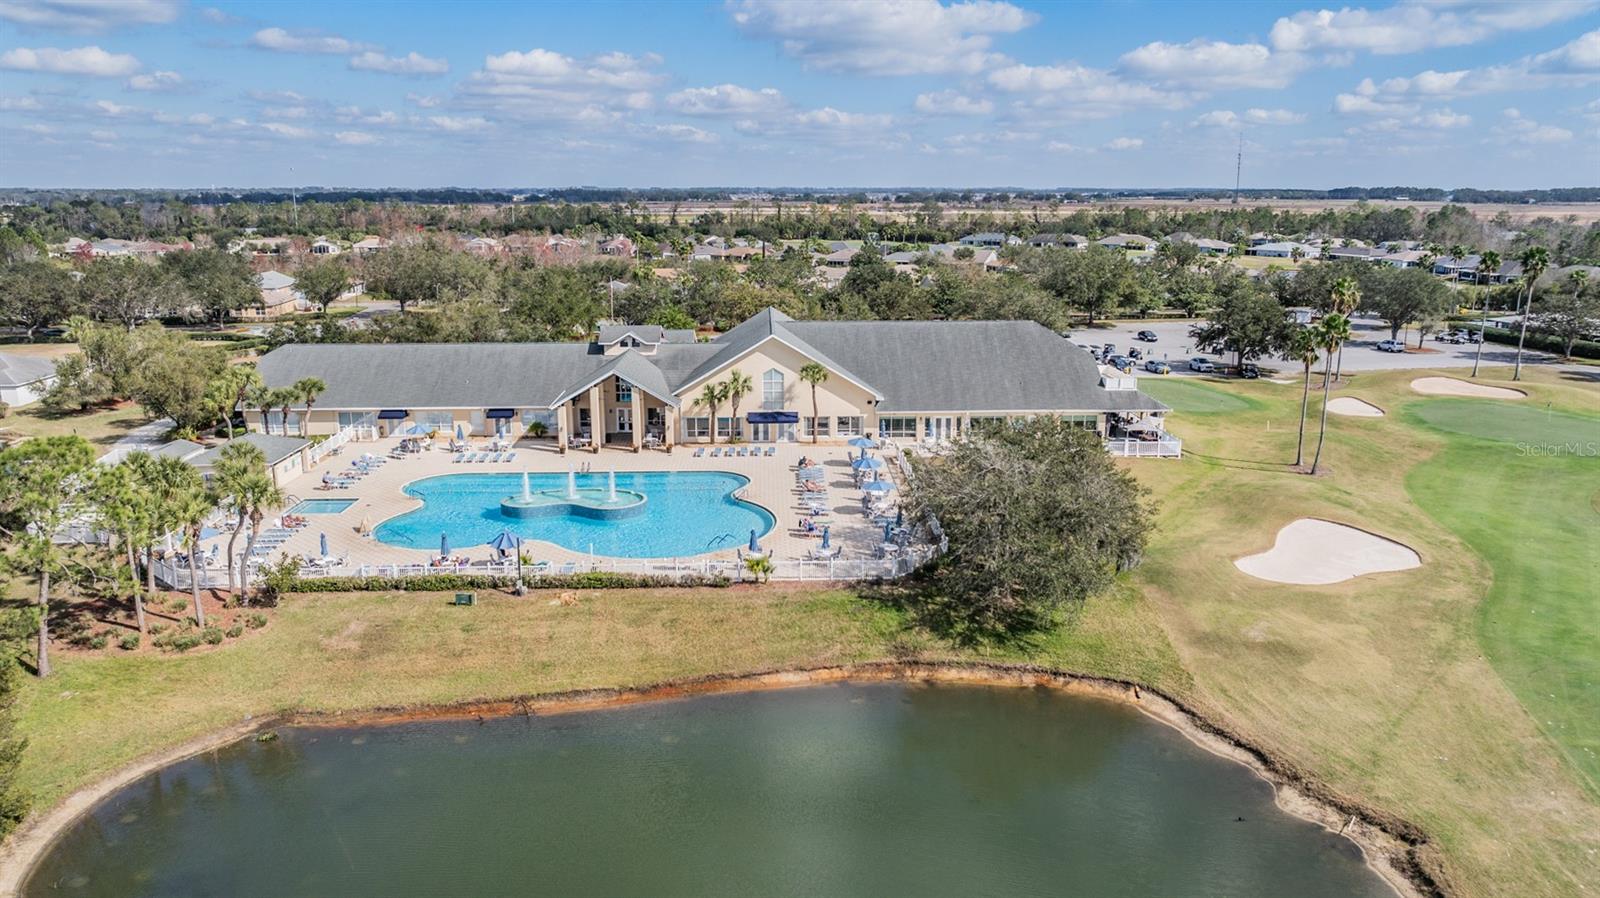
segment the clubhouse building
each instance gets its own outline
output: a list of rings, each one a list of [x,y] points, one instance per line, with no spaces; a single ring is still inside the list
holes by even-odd
[[[699,342],[694,333],[651,326],[605,326],[590,343],[400,344],[290,344],[264,355],[258,367],[268,387],[287,386],[304,377],[319,377],[328,386],[309,409],[292,409],[286,423],[278,411],[244,410],[251,428],[272,433],[298,433],[304,414],[308,434],[332,434],[349,427],[382,436],[404,433],[521,434],[541,423],[564,453],[567,449],[660,448],[739,437],[744,442],[841,441],[866,434],[910,443],[951,440],[979,423],[1044,415],[1062,416],[1113,439],[1160,431],[1167,407],[1137,390],[1135,379],[1100,369],[1089,354],[1043,326],[1029,321],[797,321],[770,307],[714,339]],[[749,379],[751,389],[737,401],[723,400],[714,410],[701,400],[706,387],[726,383],[734,371]],[[800,374],[812,362],[824,368],[828,377],[813,388]]]

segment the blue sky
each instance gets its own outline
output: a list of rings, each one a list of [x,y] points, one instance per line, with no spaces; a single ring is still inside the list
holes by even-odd
[[[698,186],[1230,186],[1242,134],[1246,186],[1322,188],[1347,185],[1542,187],[1600,185],[1600,0],[1445,0],[1331,8],[1305,3],[1112,2],[1057,4],[997,0],[803,3],[763,0],[673,3],[187,3],[180,0],[0,0],[0,184],[12,186],[157,187],[256,186]]]

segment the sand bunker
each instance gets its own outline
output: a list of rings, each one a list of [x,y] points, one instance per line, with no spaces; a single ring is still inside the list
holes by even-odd
[[[1386,414],[1383,410],[1363,400],[1353,397],[1338,397],[1331,399],[1328,403],[1328,409],[1330,413],[1347,416],[1364,417],[1381,417]]]
[[[1527,393],[1516,389],[1484,385],[1447,377],[1429,376],[1413,380],[1410,385],[1416,392],[1431,395],[1502,399],[1524,399]]]
[[[1421,565],[1420,556],[1407,546],[1354,527],[1316,519],[1298,519],[1281,529],[1271,550],[1235,560],[1236,567],[1251,576],[1275,582],[1302,585],[1322,585],[1336,583],[1362,575],[1415,568]]]

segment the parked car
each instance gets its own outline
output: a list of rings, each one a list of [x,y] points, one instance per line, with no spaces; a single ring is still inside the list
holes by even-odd
[[[1127,354],[1128,358],[1137,361],[1141,361],[1144,357],[1143,351],[1136,347],[1130,347],[1130,348]]]
[[[1405,352],[1406,348],[1404,343],[1400,341],[1392,339],[1387,339],[1377,343],[1377,349],[1384,352],[1399,353]]]
[[[1168,363],[1162,360],[1152,359],[1144,363],[1144,370],[1153,373],[1163,375],[1170,374],[1171,369]]]
[[[1203,357],[1196,357],[1188,360],[1188,366],[1189,370],[1208,373],[1217,371],[1215,363],[1208,359]]]
[[[1139,341],[1152,343],[1157,342],[1158,338],[1154,332],[1149,330],[1141,330],[1136,334],[1134,339]]]
[[[1102,348],[1102,357],[1108,357],[1113,355],[1117,352],[1115,344],[1111,343],[1105,343]]]
[[[1260,377],[1260,369],[1256,364],[1247,362],[1241,365],[1239,371],[1240,378],[1249,379],[1256,379]]]
[[[1483,342],[1482,335],[1477,331],[1468,330],[1462,332],[1466,343],[1471,344],[1477,344]]]
[[[1133,361],[1125,356],[1117,355],[1112,355],[1106,359],[1105,364],[1122,371],[1130,373],[1134,366]]]

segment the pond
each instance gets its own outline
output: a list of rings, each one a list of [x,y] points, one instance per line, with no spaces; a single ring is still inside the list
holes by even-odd
[[[1173,896],[1393,898],[1351,842],[1276,809],[1271,788],[1246,768],[1203,751],[1176,731],[1120,704],[1043,690],[881,683],[716,695],[548,716],[410,723],[366,728],[286,727],[271,741],[246,740],[156,772],[116,793],[75,825],[44,859],[24,889],[25,896],[272,896],[757,896]]]

